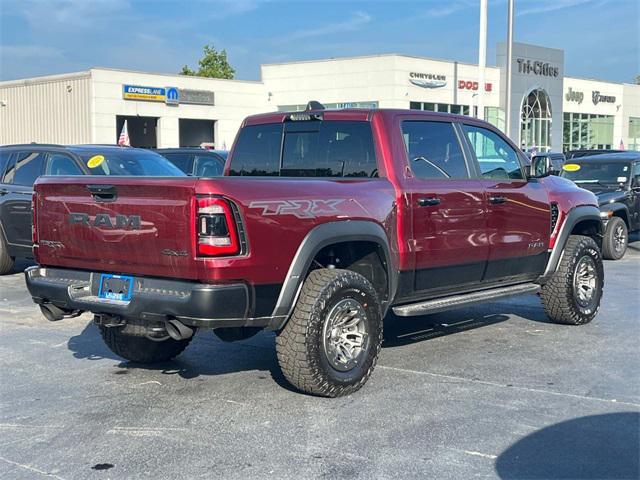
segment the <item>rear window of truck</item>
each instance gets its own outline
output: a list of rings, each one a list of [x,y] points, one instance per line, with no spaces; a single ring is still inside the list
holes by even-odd
[[[230,165],[230,175],[235,176],[323,177],[377,177],[378,173],[370,123],[361,121],[328,121],[313,120],[305,121],[246,126],[241,130]]]

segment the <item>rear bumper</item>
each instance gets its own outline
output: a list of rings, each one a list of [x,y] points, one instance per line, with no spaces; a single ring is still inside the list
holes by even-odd
[[[186,325],[204,328],[214,328],[238,326],[266,326],[271,322],[271,317],[250,318],[248,314],[250,302],[249,286],[241,283],[212,285],[194,282],[143,277],[135,277],[132,299],[127,302],[107,300],[98,298],[100,272],[40,267],[29,267],[25,272],[26,284],[34,302],[38,304],[51,303],[63,309],[88,311],[98,314],[105,314],[151,322],[172,319],[177,319]]]

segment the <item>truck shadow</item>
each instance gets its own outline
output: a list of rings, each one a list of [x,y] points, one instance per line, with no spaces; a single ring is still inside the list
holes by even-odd
[[[495,469],[500,478],[505,479],[612,479],[636,479],[640,477],[640,414],[636,412],[621,412],[581,417],[556,424],[537,431],[523,438],[504,451],[496,460]]]
[[[535,294],[529,296],[483,304],[473,307],[466,307],[434,314],[412,317],[399,317],[390,312],[385,319],[385,328],[383,348],[390,348],[402,346],[501,323],[507,321],[514,315],[536,323],[553,324],[547,317],[539,300]]]
[[[104,343],[96,326],[90,321],[77,336],[70,338],[67,346],[75,358],[90,360],[108,359],[118,361],[117,367],[125,371],[129,369],[140,369],[160,372],[167,375],[177,375],[187,380],[201,376],[212,376],[247,371],[261,371],[271,376],[274,381],[286,389],[292,389],[284,378],[278,366],[275,350],[275,334],[271,332],[262,332],[247,340],[231,343],[220,341],[211,331],[200,331],[185,352],[174,360],[151,365],[126,361],[111,352]],[[547,321],[537,299],[532,306],[529,301],[521,305],[508,303],[495,303],[483,305],[472,309],[468,308],[419,317],[407,318],[396,317],[390,313],[385,320],[385,328],[383,348],[392,348],[484,327],[507,321],[510,317],[506,314],[497,312],[507,312],[536,321]]]

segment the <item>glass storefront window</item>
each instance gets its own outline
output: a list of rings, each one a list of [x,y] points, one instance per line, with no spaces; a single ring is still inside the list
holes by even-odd
[[[612,148],[613,142],[613,127],[614,117],[608,115],[565,112],[563,116],[563,151],[579,149],[608,149]]]
[[[469,116],[470,112],[470,106],[466,105],[452,104],[439,103],[425,102],[410,102],[410,108],[413,109],[438,112],[445,113],[460,114]]]
[[[504,110],[498,107],[485,107],[484,112],[484,119],[499,129],[504,132],[505,130],[505,115]]]
[[[640,151],[640,118],[636,117],[630,117],[629,122],[629,130],[628,137],[629,135],[628,149]]]

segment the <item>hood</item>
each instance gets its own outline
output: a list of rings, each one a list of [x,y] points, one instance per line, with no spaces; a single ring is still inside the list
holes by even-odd
[[[611,203],[624,200],[626,196],[625,192],[620,190],[613,191],[611,190],[592,190],[596,195],[598,200],[599,206],[602,206]]]

